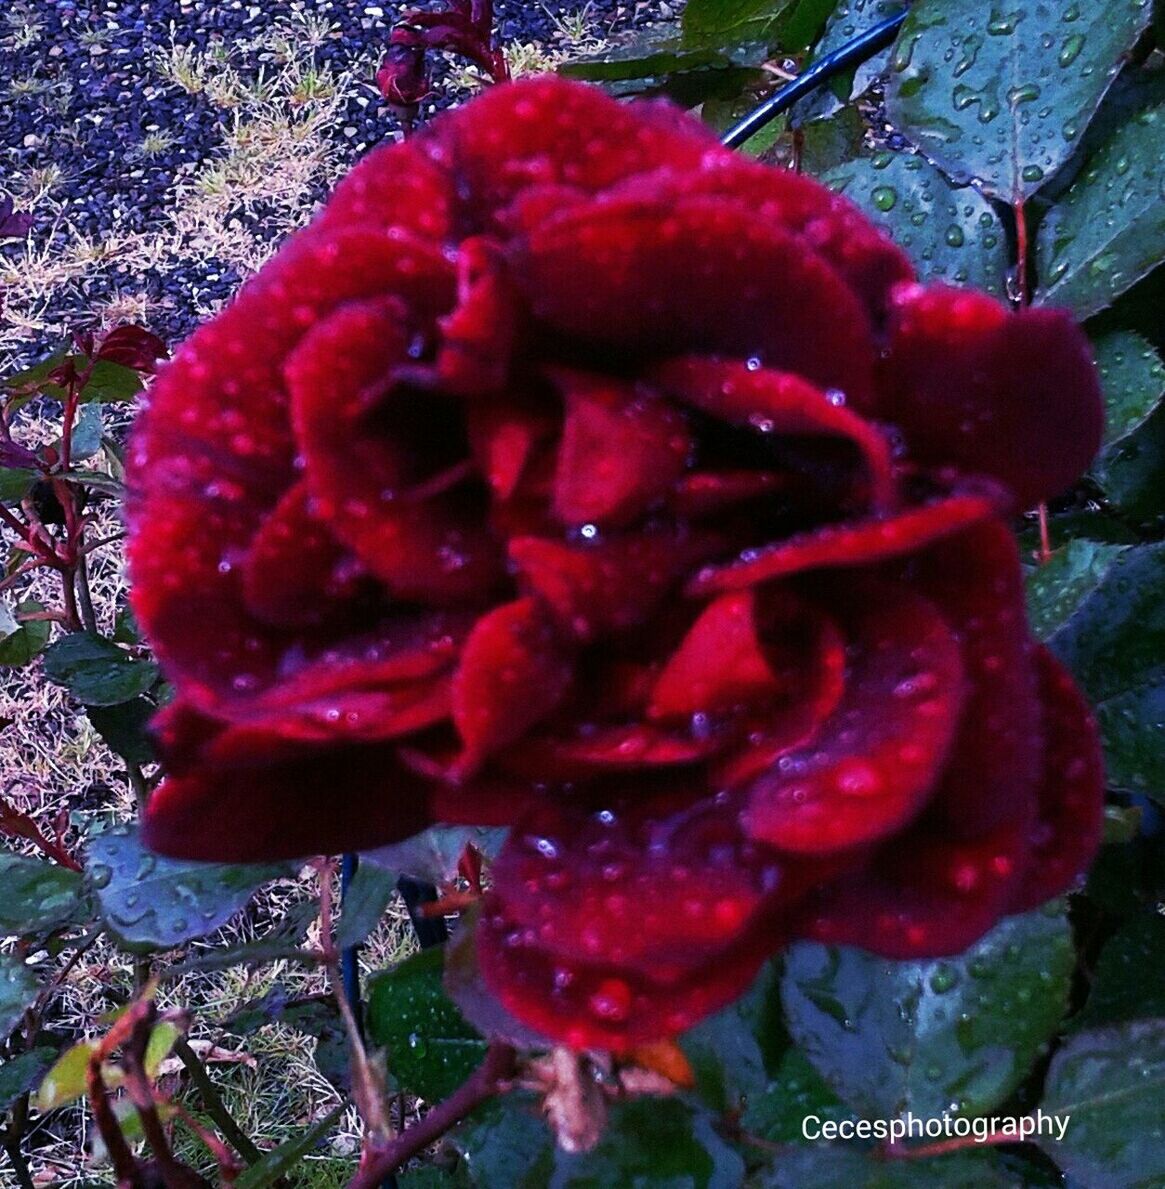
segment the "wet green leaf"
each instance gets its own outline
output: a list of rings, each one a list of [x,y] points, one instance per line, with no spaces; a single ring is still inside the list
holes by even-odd
[[[987,5],[980,0],[915,0],[893,51],[886,99],[888,119],[957,182],[975,179],[983,192],[1014,203],[1033,194],[1069,159],[1075,143],[1150,17],[1149,0],[1115,0],[1101,5],[1073,0],[1015,0]]]
[[[1042,1111],[1070,1118],[1062,1142],[1042,1137],[1039,1145],[1078,1185],[1122,1189],[1154,1189],[1165,1182],[1165,1040],[1165,1020],[1157,1019],[1086,1031],[1071,1038],[1055,1056],[1048,1072]]]
[[[72,432],[70,457],[72,463],[86,460],[96,454],[101,447],[103,431],[103,422],[99,404],[94,403],[80,406]]]
[[[49,931],[69,922],[75,915],[81,903],[81,876],[76,872],[48,861],[7,853],[0,853],[0,925],[0,934],[19,936]]]
[[[836,1121],[853,1118],[853,1112],[841,1102],[801,1051],[794,1046],[788,1046],[774,1077],[761,1093],[751,1096],[741,1120],[741,1127],[750,1134],[774,1143],[805,1143],[803,1124],[812,1115],[820,1121]]]
[[[31,969],[15,955],[0,954],[0,1040],[7,1037],[19,1023],[25,1010],[36,997],[38,990],[37,980]]]
[[[18,603],[13,610],[4,609],[7,613],[4,624],[0,626],[0,666],[23,667],[44,649],[52,630],[52,623],[47,620],[27,620],[21,622],[22,617],[46,611],[45,605],[35,600],[25,600]]]
[[[1104,441],[1106,450],[1124,440],[1144,423],[1165,394],[1165,366],[1151,343],[1136,333],[1129,331],[1116,331],[1103,336],[1095,342],[1096,362],[1104,397],[1106,410]]]
[[[1104,451],[1093,468],[1092,477],[1104,492],[1110,506],[1118,510],[1130,522],[1148,523],[1157,520],[1165,511],[1165,405],[1158,405],[1146,421],[1111,449]]]
[[[1043,1045],[1053,1034],[1065,1011],[1074,955],[1063,903],[1055,902],[1038,911],[1006,919],[964,954],[943,960],[892,962],[849,948],[800,943],[790,949],[781,990],[790,1033],[840,1099],[868,1118],[888,1118],[912,1111],[921,1117],[982,1114],[1002,1102],[1028,1073]]]
[[[1096,592],[1125,547],[1077,538],[1055,551],[1048,561],[1031,572],[1027,580],[1027,609],[1033,633],[1040,639],[1047,639],[1059,631],[1084,602]]]
[[[1104,742],[1108,780],[1111,786],[1165,798],[1165,750],[1160,745],[1165,717],[1165,544],[1125,548],[1106,565],[1100,581],[1090,585],[1073,613],[1058,622],[1046,637],[1048,644],[1074,674],[1097,713]],[[1084,547],[1077,545],[1074,551],[1080,556]]]
[[[439,947],[416,954],[391,970],[376,975],[368,984],[367,1027],[374,1044],[386,1048],[389,1068],[404,1088],[431,1102],[445,1098],[455,1090],[483,1060],[487,1042],[467,1023],[442,986],[443,952]]]
[[[169,948],[214,931],[245,906],[260,883],[294,873],[288,864],[244,865],[193,862],[163,858],[145,849],[134,829],[127,826],[108,830],[89,841],[85,875],[97,898],[102,917],[122,941],[130,947]]]
[[[66,687],[77,700],[87,705],[111,706],[128,701],[148,691],[157,679],[158,667],[152,662],[135,659],[125,650],[105,638],[86,632],[78,632],[66,636],[52,644],[44,653],[45,674],[53,681]]]
[[[1005,229],[991,204],[972,187],[952,188],[942,173],[917,154],[884,151],[839,165],[823,175],[821,180],[853,201],[909,255],[922,279],[976,287],[1004,297],[1008,261]]]
[[[1035,303],[1066,307],[1081,318],[1096,314],[1165,259],[1165,206],[1160,198],[1165,178],[1165,106],[1138,113],[1086,162],[1084,169],[1040,225],[1036,238],[1036,266],[1040,284]]]
[[[1124,925],[1105,945],[1100,954],[1088,999],[1082,1012],[1071,1023],[1072,1030],[1077,1030],[1124,1021],[1157,1017],[1165,1020],[1165,980],[1146,974],[1165,970],[1165,917],[1154,911],[1145,911]]]
[[[829,19],[821,38],[814,50],[814,59],[818,59],[837,50],[884,20],[901,12],[907,6],[902,0],[840,0]],[[879,74],[887,68],[889,50],[877,55],[857,68],[848,92],[852,99],[868,91]]]
[[[1052,1181],[1029,1182],[1019,1179],[1004,1160],[991,1151],[962,1152],[923,1160],[885,1161],[850,1147],[834,1146],[815,1146],[792,1151],[777,1157],[772,1170],[757,1181],[759,1189],[856,1189],[1017,1189],[1026,1184],[1056,1184]]]
[[[738,1189],[743,1180],[744,1162],[715,1132],[711,1118],[676,1099],[640,1099],[613,1105],[601,1141],[591,1152],[574,1155],[557,1151],[552,1182],[556,1189],[657,1189]]]
[[[778,994],[776,976],[771,967],[767,966],[747,993],[728,1007],[709,1017],[680,1037],[680,1046],[687,1057],[696,1076],[696,1090],[706,1105],[716,1112],[739,1112],[746,1102],[763,1091],[768,1082],[760,1036],[769,1017],[768,1002]]]

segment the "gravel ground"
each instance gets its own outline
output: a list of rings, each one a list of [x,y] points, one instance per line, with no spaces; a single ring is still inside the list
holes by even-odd
[[[133,319],[147,323],[168,341],[175,342],[226,299],[287,231],[304,222],[334,179],[366,151],[400,131],[372,81],[388,35],[403,6],[366,5],[356,0],[301,0],[263,5],[234,0],[9,0],[0,6],[0,139],[5,161],[0,188],[37,217],[29,240],[0,248],[0,289],[6,290],[6,309],[0,317],[0,371],[29,361],[71,327]],[[661,16],[661,4],[603,0],[501,1],[495,10],[499,32],[516,72],[543,69]],[[476,81],[472,70],[450,60],[440,68],[431,111],[462,99]]]

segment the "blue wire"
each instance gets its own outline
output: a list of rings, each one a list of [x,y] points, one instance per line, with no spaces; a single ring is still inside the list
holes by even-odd
[[[907,14],[905,10],[872,27],[859,36],[814,62],[796,78],[779,90],[730,128],[722,138],[722,143],[729,148],[739,147],[794,103],[815,89],[829,78],[851,66],[863,62],[893,41]]]

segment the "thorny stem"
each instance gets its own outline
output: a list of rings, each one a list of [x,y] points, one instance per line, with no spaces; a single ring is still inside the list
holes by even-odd
[[[383,1147],[369,1146],[363,1152],[359,1169],[349,1183],[348,1189],[376,1189],[382,1180],[438,1139],[485,1101],[509,1089],[515,1066],[515,1050],[509,1045],[495,1041],[490,1045],[483,1063],[452,1095],[433,1108],[420,1120]]]
[[[198,1091],[207,1113],[219,1128],[223,1135],[248,1164],[253,1164],[263,1157],[261,1153],[229,1112],[202,1062],[184,1037],[179,1037],[174,1046],[174,1051],[179,1058]]]
[[[88,568],[85,551],[78,546],[75,576],[76,588],[81,619],[86,631],[98,635],[98,628],[89,581]],[[81,545],[80,539],[76,544]]]
[[[155,1012],[151,1002],[147,1013],[132,1031],[123,1048],[126,1087],[140,1119],[144,1136],[152,1151],[156,1167],[164,1184],[170,1189],[185,1189],[189,1182],[187,1172],[174,1156],[158,1114],[153,1087],[144,1067],[146,1049]]]
[[[1051,558],[1052,552],[1050,541],[1048,510],[1047,502],[1041,502],[1038,506],[1039,535],[1040,541],[1037,560],[1040,565],[1046,564]]]

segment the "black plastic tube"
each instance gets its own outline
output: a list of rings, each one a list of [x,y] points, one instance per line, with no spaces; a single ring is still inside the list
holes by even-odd
[[[872,27],[859,36],[814,62],[802,73],[775,93],[729,129],[722,139],[724,145],[731,148],[739,147],[795,102],[807,95],[830,78],[852,66],[862,63],[893,42],[906,16],[905,10]]]

